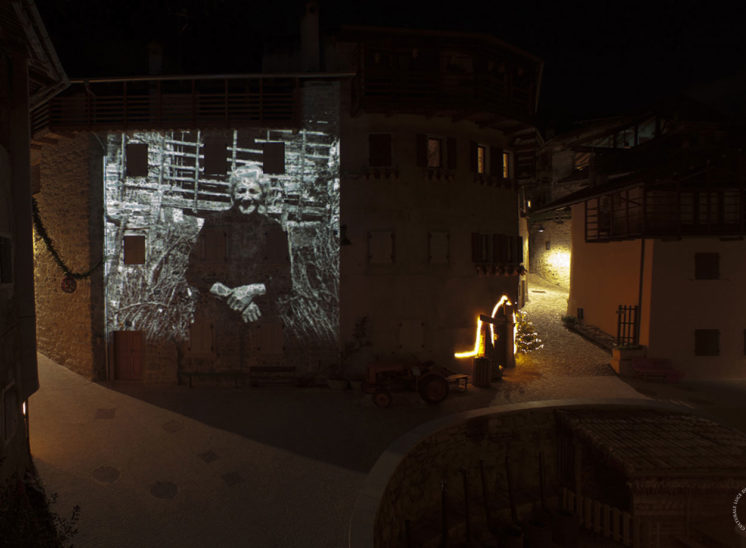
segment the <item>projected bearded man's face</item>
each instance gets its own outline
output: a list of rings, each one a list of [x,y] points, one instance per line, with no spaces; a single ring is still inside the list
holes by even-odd
[[[256,178],[250,177],[244,177],[237,181],[233,187],[232,196],[234,207],[238,209],[242,214],[249,215],[262,210],[261,206],[264,204],[264,191],[262,186]]]

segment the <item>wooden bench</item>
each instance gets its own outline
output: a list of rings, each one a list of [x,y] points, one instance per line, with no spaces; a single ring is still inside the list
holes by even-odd
[[[193,384],[193,378],[210,379],[228,379],[233,381],[235,386],[240,386],[247,376],[247,372],[238,370],[240,371],[178,371],[178,384],[182,385],[182,377],[187,379],[188,388],[192,388]]]
[[[214,371],[178,371],[178,384],[182,385],[182,378],[186,378],[189,388],[192,388],[194,378],[201,379],[210,379],[221,380],[225,379],[232,380],[235,386],[242,386],[247,380],[251,386],[258,386],[261,384],[298,384],[295,367],[259,366],[249,367],[248,371],[242,370]]]
[[[683,374],[672,367],[669,360],[653,358],[639,358],[632,361],[631,368],[635,375],[647,380],[661,380],[665,382],[677,382],[683,378]]]
[[[258,386],[261,384],[289,384],[298,385],[299,381],[296,375],[296,367],[276,366],[254,366],[249,368],[249,374],[248,376],[251,386]]]
[[[468,386],[469,376],[465,374],[454,374],[445,377],[449,384],[454,384],[458,391],[465,392]]]

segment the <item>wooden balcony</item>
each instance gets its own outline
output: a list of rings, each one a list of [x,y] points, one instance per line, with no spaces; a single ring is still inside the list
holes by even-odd
[[[633,239],[642,237],[671,238],[698,236],[743,237],[746,232],[746,195],[742,188],[709,187],[657,188],[646,188],[640,185],[585,200],[585,238],[587,242],[598,242]]]
[[[368,70],[360,73],[353,79],[353,105],[358,109],[370,112],[398,112],[449,115],[456,118],[473,119],[490,123],[509,119],[528,123],[535,114],[535,90],[532,82],[517,82],[506,76],[501,78],[488,74],[454,74],[436,71],[386,71]]]
[[[66,91],[32,112],[32,131],[36,133],[45,128],[53,131],[74,130],[182,129],[203,128],[232,128],[249,126],[290,128],[300,126],[300,94],[303,78],[337,78],[341,75],[213,75],[208,76],[149,77],[110,79],[74,80]]]

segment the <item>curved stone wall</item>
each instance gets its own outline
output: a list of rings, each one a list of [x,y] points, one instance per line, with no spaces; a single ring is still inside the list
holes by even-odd
[[[488,408],[461,413],[426,423],[397,440],[379,459],[369,475],[356,503],[350,526],[350,547],[361,548],[407,546],[407,520],[411,527],[410,534],[416,535],[417,524],[433,516],[437,534],[444,484],[450,512],[463,503],[465,484],[471,501],[480,500],[482,496],[482,467],[491,506],[490,513],[505,523],[510,521],[506,456],[519,517],[526,518],[535,509],[540,498],[539,463],[542,455],[546,499],[549,506],[556,508],[559,483],[557,467],[557,412],[564,409],[628,407],[638,409],[657,409],[681,413],[683,408],[657,402],[642,403],[638,400],[555,400]],[[472,523],[484,522],[485,509],[471,503],[470,514]]]

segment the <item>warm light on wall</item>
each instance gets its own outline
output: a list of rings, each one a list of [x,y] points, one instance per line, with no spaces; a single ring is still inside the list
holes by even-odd
[[[483,354],[484,344],[483,338],[481,333],[482,329],[482,322],[478,315],[477,318],[477,327],[474,346],[473,350],[465,352],[454,353],[455,358],[466,358]],[[509,305],[513,304],[508,299],[507,295],[503,295],[493,308],[491,314],[491,318],[495,317],[499,308],[505,304]],[[490,335],[494,341],[494,325],[490,323]],[[514,324],[515,322],[515,313],[514,315]],[[515,344],[514,346],[514,353],[515,351]]]
[[[548,264],[557,269],[562,269],[564,270],[569,269],[570,265],[571,256],[570,251],[564,250],[555,250],[548,254],[545,259]]]
[[[25,417],[27,414],[27,405],[25,401],[22,404],[22,413]]]

